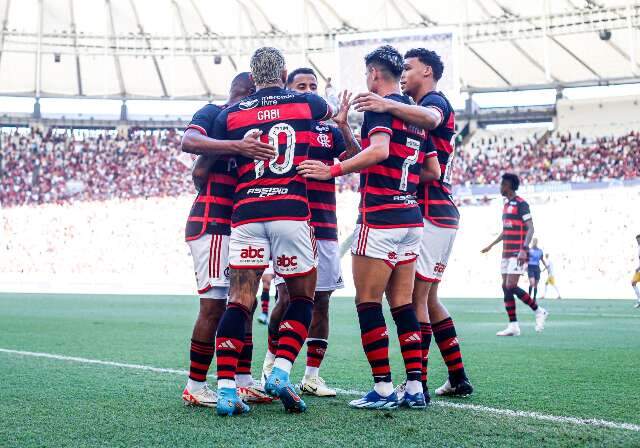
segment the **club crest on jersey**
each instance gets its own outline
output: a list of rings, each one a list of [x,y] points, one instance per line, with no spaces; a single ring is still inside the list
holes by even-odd
[[[324,133],[320,133],[319,135],[318,133],[317,141],[320,145],[321,146],[325,148],[329,148],[331,147],[331,143],[328,135]]]
[[[258,105],[259,101],[258,99],[249,99],[251,100],[246,100],[239,103],[239,108],[243,110],[247,110],[255,108]]]

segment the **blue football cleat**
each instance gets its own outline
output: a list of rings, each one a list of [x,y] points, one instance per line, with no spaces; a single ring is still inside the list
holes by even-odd
[[[222,388],[218,390],[218,401],[216,407],[217,414],[221,416],[227,416],[244,414],[250,412],[250,407],[243,402],[238,396],[235,388]]]
[[[349,406],[361,409],[396,409],[399,405],[398,397],[395,391],[387,397],[380,396],[375,390],[371,390],[371,391],[359,399],[354,400],[349,403]]]
[[[400,406],[405,406],[414,409],[425,409],[427,406],[425,395],[421,392],[414,394],[410,394],[405,390],[405,392]]]
[[[286,411],[293,413],[301,413],[306,411],[307,407],[303,400],[299,396],[296,392],[294,387],[289,380],[289,374],[282,370],[276,367],[274,367],[265,384],[265,390],[270,396],[279,397]]]

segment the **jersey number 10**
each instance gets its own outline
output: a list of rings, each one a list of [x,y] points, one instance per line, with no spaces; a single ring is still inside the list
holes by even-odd
[[[271,127],[267,134],[268,138],[268,143],[278,150],[278,156],[268,162],[268,169],[275,174],[284,174],[290,171],[293,167],[296,138],[295,130],[288,123],[279,123]],[[280,134],[285,134],[286,138],[286,145],[284,155],[284,159],[282,163],[278,163],[279,153],[279,138]],[[256,179],[262,177],[265,172],[265,161],[255,161],[255,171]],[[252,133],[261,131],[258,129],[250,129],[245,135],[245,137]]]

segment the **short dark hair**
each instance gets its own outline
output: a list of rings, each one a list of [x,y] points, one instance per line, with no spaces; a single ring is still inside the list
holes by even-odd
[[[511,184],[511,188],[516,192],[519,187],[520,183],[520,179],[519,178],[516,174],[510,173],[506,173],[502,175],[502,179],[503,181],[507,181]]]
[[[372,51],[365,56],[365,61],[366,65],[374,65],[378,68],[388,72],[392,75],[395,80],[399,79],[404,69],[404,65],[402,56],[397,49],[390,45],[383,45]]]
[[[435,51],[431,51],[424,48],[414,48],[406,52],[404,58],[418,58],[423,64],[431,67],[433,72],[434,77],[436,81],[440,80],[442,76],[444,69],[444,65],[439,55]]]
[[[315,71],[311,68],[306,67],[302,67],[294,70],[288,74],[287,81],[287,85],[288,85],[292,84],[296,76],[300,74],[304,74],[313,75],[316,79],[317,80],[318,78]]]

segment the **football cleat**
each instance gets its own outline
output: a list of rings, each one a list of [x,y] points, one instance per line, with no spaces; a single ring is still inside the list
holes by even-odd
[[[634,308],[640,308],[640,299],[634,306]]]
[[[496,333],[496,336],[520,336],[521,332],[518,324],[512,322],[503,330]]]
[[[307,376],[305,375],[302,380],[299,386],[300,389],[303,394],[308,394],[317,396],[322,397],[335,397],[337,391],[327,386],[325,382],[321,377],[317,376]]]
[[[254,384],[244,387],[237,387],[237,391],[238,395],[244,402],[249,403],[272,403],[274,400],[274,398],[270,396],[265,392],[263,387],[259,385]]]
[[[227,416],[244,414],[250,412],[250,407],[239,398],[235,388],[221,388],[218,392],[218,400],[216,408],[217,414],[221,416]]]
[[[349,402],[349,406],[361,409],[396,409],[399,405],[398,397],[395,391],[385,398],[380,395],[373,389],[361,398]]]
[[[406,381],[405,381],[400,384],[394,389],[394,393],[396,393],[399,402],[402,402],[404,395],[406,391]]]
[[[191,392],[186,386],[182,393],[182,398],[185,405],[201,406],[206,407],[215,407],[217,402],[218,398],[215,392],[210,389],[206,383],[201,389]]]
[[[288,373],[276,367],[274,367],[265,385],[265,391],[270,395],[274,397],[279,397],[286,411],[293,413],[298,413],[305,412],[307,408],[305,403],[296,392],[294,387],[290,382]]]
[[[448,378],[447,381],[440,387],[436,389],[435,393],[439,396],[447,396],[462,397],[466,397],[472,394],[474,389],[468,379],[464,379],[454,386],[451,385],[451,384]]]
[[[257,321],[260,323],[266,325],[268,320],[268,314],[264,312],[263,312],[258,316]]]
[[[265,357],[263,364],[261,378],[261,383],[263,387],[266,385],[268,379],[271,374],[275,360],[268,357]]]
[[[421,391],[415,394],[409,394],[406,390],[400,403],[401,406],[408,407],[412,409],[425,409],[427,406],[427,402],[425,396]]]
[[[543,331],[545,326],[545,322],[549,314],[544,308],[541,307],[540,306],[536,312],[536,316],[535,331],[537,332],[541,332]]]

